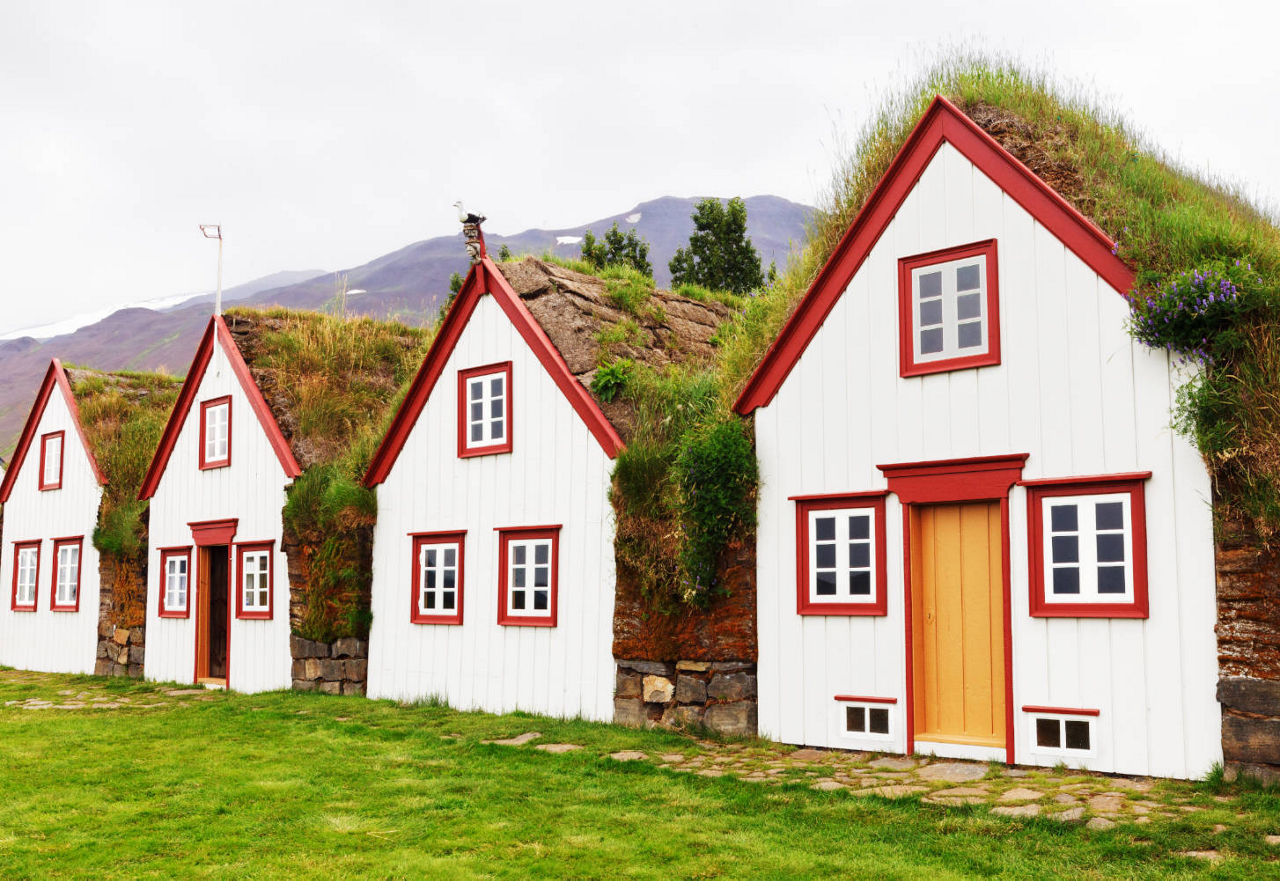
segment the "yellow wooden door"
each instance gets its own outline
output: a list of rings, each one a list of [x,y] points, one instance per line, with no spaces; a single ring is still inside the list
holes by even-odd
[[[980,746],[1005,747],[1005,677],[1001,508],[998,501],[947,505],[915,506],[911,507],[913,679],[915,739]]]

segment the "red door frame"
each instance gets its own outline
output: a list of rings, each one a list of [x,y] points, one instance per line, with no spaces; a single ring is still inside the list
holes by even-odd
[[[1009,455],[877,465],[887,478],[890,492],[897,495],[903,507],[903,533],[906,707],[907,733],[906,752],[913,755],[915,746],[914,715],[914,651],[912,630],[911,511],[914,506],[968,502],[998,501],[1001,507],[1006,746],[1006,764],[1015,762],[1013,697],[1009,494],[1011,487],[1020,480],[1027,453]]]
[[[229,690],[230,680],[232,601],[234,574],[231,551],[238,524],[238,517],[216,520],[192,522],[188,524],[196,547],[196,567],[198,573],[200,549],[225,545],[227,550],[226,577],[227,624],[225,639],[225,685]],[[200,641],[199,636],[201,626],[208,624],[202,620],[200,597],[194,594],[188,599],[196,601],[196,626],[193,650],[193,684],[198,682]],[[197,592],[201,589],[197,578]]]

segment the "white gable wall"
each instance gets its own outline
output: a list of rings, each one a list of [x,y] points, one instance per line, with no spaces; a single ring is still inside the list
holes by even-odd
[[[243,620],[235,618],[235,592],[239,584],[234,547],[229,571],[231,596],[229,669],[231,689],[248,692],[287,688],[291,685],[291,657],[289,645],[289,585],[286,556],[281,549],[282,513],[289,481],[228,360],[219,340],[151,502],[147,608],[147,638],[146,677],[151,680],[190,682],[194,677],[195,661],[197,554],[193,547],[188,618],[159,618],[163,574],[160,547],[193,546],[190,522],[238,517],[235,542],[276,541],[273,562],[273,618],[269,620]],[[231,464],[223,468],[199,470],[200,402],[231,395]]]
[[[92,673],[95,665],[99,611],[99,555],[92,541],[103,491],[86,453],[72,415],[60,387],[53,388],[4,510],[2,547],[0,555],[0,664],[42,672]],[[76,612],[50,610],[56,569],[52,538],[84,536],[81,552],[79,606]],[[36,612],[14,612],[12,606],[14,542],[41,540]],[[41,435],[63,430],[63,472],[60,490],[39,491]]]
[[[368,695],[409,700],[438,696],[458,708],[503,712],[518,709],[559,716],[611,720],[613,691],[612,622],[615,584],[612,511],[607,495],[612,463],[491,295],[482,296],[386,480],[377,487],[379,514],[375,529]],[[560,525],[558,627],[498,626],[498,527]],[[457,457],[457,371],[512,360],[513,452],[463,459]],[[463,625],[415,624],[409,622],[413,569],[411,532],[466,531]]]
[[[1015,743],[1017,762],[1055,764],[1059,757],[1036,756],[1027,705],[1099,708],[1093,735],[1096,755],[1080,763],[1094,769],[1173,776],[1199,776],[1221,758],[1219,706],[1216,701],[1215,585],[1209,479],[1196,450],[1169,427],[1178,379],[1165,357],[1131,340],[1124,327],[1129,309],[1123,298],[956,150],[944,143],[776,395],[755,417],[761,479],[758,561],[760,732],[787,742],[856,747],[837,728],[836,694],[894,696],[895,749],[905,750],[905,674],[902,509],[892,494],[887,501],[889,614],[884,617],[803,617],[796,615],[794,495],[885,489],[879,464],[1028,452],[1024,480],[1151,470],[1146,486],[1150,615],[1148,620],[1031,618],[1029,614],[1026,493],[1015,486],[1009,502]],[[898,258],[991,238],[998,240],[1002,364],[903,380],[898,361]]]

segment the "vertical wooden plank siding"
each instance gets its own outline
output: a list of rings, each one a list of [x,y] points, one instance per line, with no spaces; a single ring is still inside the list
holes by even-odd
[[[483,296],[386,481],[378,486],[379,517],[374,534],[373,606],[368,695],[401,699],[441,698],[458,708],[504,712],[514,710],[611,720],[614,674],[611,650],[615,581],[613,546],[614,524],[608,493],[612,463],[492,298]],[[498,527],[560,524],[557,627],[498,626]],[[457,370],[512,360],[513,449],[510,453],[461,459],[457,458]],[[466,530],[463,624],[457,625],[412,624],[409,619],[412,567],[409,532]]]
[[[288,480],[234,373],[219,340],[151,503],[147,607],[147,651],[145,675],[150,680],[190,682],[195,674],[196,628],[195,590],[190,593],[190,615],[185,618],[160,618],[158,614],[163,580],[159,547],[192,546],[191,522],[237,517],[236,542],[274,541],[272,616],[271,620],[244,620],[235,618],[236,554],[228,567],[231,608],[228,623],[230,634],[230,688],[249,693],[291,687],[291,655],[289,645],[289,584],[286,554],[281,550],[283,509]],[[232,397],[231,464],[225,468],[199,469],[199,402],[226,395]]]
[[[51,393],[4,510],[2,544],[0,556],[0,664],[41,672],[92,673],[95,665],[99,608],[99,555],[92,542],[102,491],[87,457],[62,392],[57,387]],[[79,603],[77,612],[50,610],[56,566],[52,539],[84,535],[81,549]],[[12,610],[14,542],[41,541],[35,612]],[[39,490],[40,436],[57,431],[64,431],[62,488],[43,492]]]
[[[1037,752],[1024,704],[1097,708],[1091,754],[1074,762],[1097,770],[1195,777],[1220,759],[1220,710],[1212,690],[1216,671],[1213,553],[1209,479],[1194,448],[1170,429],[1170,407],[1178,381],[1165,356],[1130,341],[1125,328],[1128,306],[1122,297],[971,163],[943,144],[770,404],[754,412],[761,475],[758,559],[761,733],[790,743],[905,751],[907,684],[901,509],[893,495],[888,499],[888,615],[881,617],[802,617],[795,613],[795,505],[788,496],[884,489],[886,484],[876,464],[1026,452],[1026,480],[1150,470],[1146,484],[1150,615],[1147,620],[1036,618],[1029,617],[1026,493],[1015,486],[1008,497],[1015,751],[1019,761],[1053,766],[1064,757]],[[980,369],[900,378],[897,356],[897,259],[989,238],[998,240],[1002,364]],[[892,746],[844,734],[833,698],[836,693],[892,696]]]

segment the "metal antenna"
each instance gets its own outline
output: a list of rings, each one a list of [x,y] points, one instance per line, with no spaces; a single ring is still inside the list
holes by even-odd
[[[222,244],[223,238],[220,224],[200,224],[199,227],[202,233],[206,238],[218,240],[218,261],[217,288],[215,304],[215,315],[221,315],[222,293]]]

